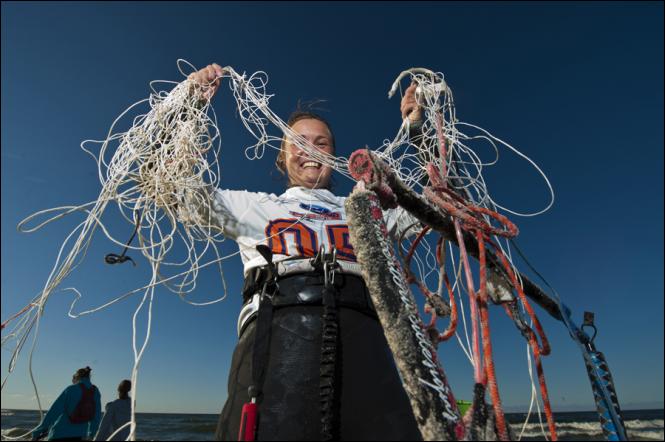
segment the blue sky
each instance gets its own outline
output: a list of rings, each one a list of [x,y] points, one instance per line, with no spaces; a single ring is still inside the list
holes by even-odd
[[[553,284],[580,321],[584,310],[594,310],[599,331],[596,342],[609,361],[623,408],[663,406],[663,4],[655,2],[569,3],[318,3],[2,2],[2,279],[2,320],[19,310],[43,287],[64,238],[82,219],[75,214],[32,234],[16,233],[17,222],[38,210],[93,201],[101,190],[94,161],[78,147],[83,138],[103,139],[112,121],[129,105],[148,96],[151,79],[182,80],[175,63],[181,57],[200,67],[214,61],[242,72],[267,71],[272,108],[286,119],[298,100],[327,99],[325,115],[334,127],[339,153],[345,155],[364,145],[375,146],[394,135],[400,123],[398,98],[385,98],[392,81],[405,67],[422,66],[444,72],[453,91],[459,119],[479,125],[517,147],[541,166],[555,187],[556,203],[549,212],[534,218],[514,218],[521,232],[518,243],[541,273]],[[207,307],[192,307],[165,290],[158,291],[154,307],[152,337],[140,369],[138,411],[219,413],[226,397],[226,379],[236,338],[235,323],[240,304],[241,266],[237,256],[224,265],[229,296],[224,302]],[[140,299],[136,296],[100,312],[74,320],[67,317],[71,293],[55,293],[47,304],[32,368],[46,408],[80,367],[90,365],[105,402],[114,398],[118,381],[131,375],[131,316]],[[222,187],[281,193],[282,185],[273,169],[273,154],[254,163],[244,159],[244,147],[254,143],[234,113],[234,101],[225,85],[214,103],[222,135]],[[94,307],[148,281],[147,263],[109,267],[103,261],[104,254],[121,252],[100,234],[96,236],[84,261],[61,286],[78,288],[84,295],[79,309]],[[594,408],[580,353],[562,326],[538,309],[554,351],[543,361],[555,410]],[[523,339],[497,309],[492,315],[499,385],[506,408],[520,408],[530,401]],[[534,170],[504,151],[498,165],[486,175],[490,191],[501,204],[523,211],[539,209],[547,202],[547,190]],[[472,371],[456,344],[441,345],[440,355],[457,397],[471,397]],[[35,408],[27,370],[28,346],[2,394],[2,408]],[[218,272],[209,267],[200,277],[194,300],[210,300],[222,295]],[[111,209],[104,220],[116,236],[127,237],[132,229]],[[338,175],[337,193],[348,194],[353,183]],[[10,352],[2,349],[2,369],[5,376]],[[235,245],[229,241],[222,250],[234,253]]]

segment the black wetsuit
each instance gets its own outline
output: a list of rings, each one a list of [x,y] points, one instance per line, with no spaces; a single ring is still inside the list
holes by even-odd
[[[356,293],[349,293],[344,275],[338,275],[338,298],[356,301],[337,303],[339,333],[335,387],[336,401],[334,438],[342,440],[422,440],[378,318],[368,309],[348,307],[358,301],[368,302],[366,289],[358,290],[358,284],[352,285]],[[268,360],[263,392],[259,399],[259,417],[257,440],[321,440],[320,378],[323,311],[322,305],[295,305],[275,308],[273,313]],[[248,388],[252,382],[251,368],[257,320],[253,319],[244,327],[233,355],[228,385],[228,398],[220,416],[216,436],[216,440],[237,440],[243,404],[249,401]]]

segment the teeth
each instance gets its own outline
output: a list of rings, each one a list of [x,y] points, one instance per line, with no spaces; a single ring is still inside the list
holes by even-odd
[[[319,168],[320,166],[320,164],[315,162],[307,162],[302,165],[303,168],[312,167]]]

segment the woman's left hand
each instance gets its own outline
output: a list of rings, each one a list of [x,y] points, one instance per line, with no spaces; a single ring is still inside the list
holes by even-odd
[[[417,102],[416,97],[416,90],[417,86],[414,82],[406,90],[404,96],[402,97],[400,109],[402,115],[402,119],[409,118],[411,124],[421,121],[422,117],[422,112],[421,108]]]

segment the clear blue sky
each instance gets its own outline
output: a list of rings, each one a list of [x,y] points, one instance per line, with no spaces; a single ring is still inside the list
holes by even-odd
[[[100,191],[95,162],[78,147],[83,138],[103,139],[113,119],[129,105],[148,96],[151,79],[181,80],[175,61],[183,57],[199,67],[214,61],[247,72],[263,70],[269,74],[273,109],[285,118],[299,99],[325,98],[341,155],[363,146],[376,146],[394,134],[400,122],[398,97],[388,101],[385,95],[396,75],[405,68],[419,65],[443,72],[455,95],[458,118],[484,127],[532,157],[550,177],[558,197],[552,210],[536,218],[514,218],[521,230],[521,247],[581,320],[583,310],[594,310],[600,331],[596,343],[607,356],[623,408],[663,406],[663,3],[523,3],[302,3],[122,2],[114,3],[2,2],[2,320],[19,309],[43,287],[64,238],[82,218],[74,215],[33,234],[17,234],[17,222],[40,209],[92,201]],[[154,309],[152,337],[140,370],[138,411],[173,412],[219,412],[226,397],[226,379],[236,338],[235,323],[240,304],[241,266],[237,257],[224,266],[229,289],[228,300],[209,307],[192,307],[165,290],[158,291]],[[131,375],[131,315],[140,300],[137,296],[96,314],[75,320],[67,317],[71,293],[55,293],[47,305],[34,358],[35,375],[46,408],[69,381],[75,369],[89,364],[105,401],[113,399],[118,381]],[[251,138],[234,114],[234,102],[225,86],[214,102],[222,134],[222,185],[227,188],[282,192],[272,166],[274,155],[252,164],[242,155]],[[79,309],[94,307],[148,281],[146,261],[110,267],[103,263],[104,254],[120,250],[98,234],[83,263],[61,286],[78,288],[85,294]],[[563,326],[538,310],[554,349],[544,363],[554,410],[594,408],[581,355]],[[507,408],[528,404],[529,388],[523,339],[497,308],[493,314],[498,380]],[[504,151],[498,166],[486,176],[496,200],[517,210],[536,210],[547,202],[546,188],[533,170]],[[443,344],[439,352],[457,397],[471,397],[472,373],[456,344]],[[36,408],[29,382],[26,352],[2,393],[2,408]],[[210,268],[201,274],[195,300],[212,300],[221,294],[218,272]],[[105,220],[118,237],[129,236],[132,228],[110,211]],[[338,175],[338,193],[347,194],[353,183]],[[2,368],[5,375],[9,352],[2,350]],[[230,240],[223,251],[236,251]]]

